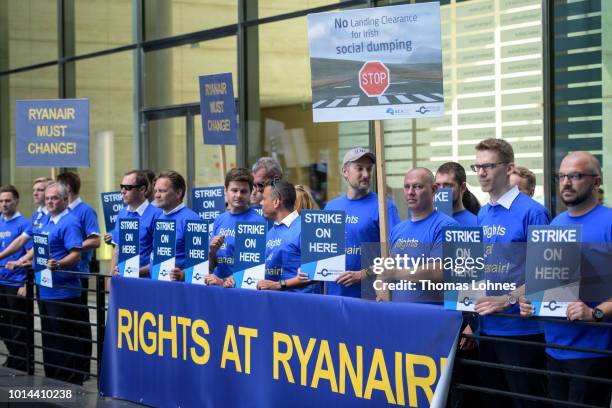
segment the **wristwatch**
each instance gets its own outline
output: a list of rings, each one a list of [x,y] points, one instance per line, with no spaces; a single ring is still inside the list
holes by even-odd
[[[506,295],[506,301],[512,306],[516,304],[517,302],[517,298],[512,295],[510,293]]]
[[[286,290],[287,286],[286,280],[281,280],[279,281],[280,285],[280,290]]]
[[[599,322],[603,320],[605,313],[600,309],[596,307],[592,309],[592,316],[595,321]]]

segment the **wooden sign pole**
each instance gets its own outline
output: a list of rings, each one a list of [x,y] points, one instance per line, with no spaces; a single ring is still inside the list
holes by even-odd
[[[221,184],[223,185],[225,181],[225,177],[227,170],[226,158],[225,151],[225,145],[219,145],[220,149],[220,154],[221,174]]]
[[[379,215],[379,225],[381,252],[383,258],[388,256],[388,218],[386,192],[386,180],[384,142],[384,126],[381,120],[374,121],[375,139],[376,167],[376,175]],[[377,290],[377,300],[390,301],[390,293],[386,290]]]

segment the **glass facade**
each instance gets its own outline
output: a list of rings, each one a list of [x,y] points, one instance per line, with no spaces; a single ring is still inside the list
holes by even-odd
[[[123,173],[133,168],[174,169],[186,175],[191,187],[221,184],[221,148],[203,144],[198,102],[198,75],[231,71],[241,130],[238,145],[225,148],[227,166],[250,165],[261,155],[276,156],[292,182],[309,185],[320,204],[344,192],[340,168],[342,155],[353,146],[368,146],[374,150],[373,127],[369,122],[313,123],[306,14],[313,12],[404,3],[399,1],[267,0],[107,0],[7,0],[0,3],[0,177],[2,184],[14,183],[22,193],[21,211],[29,215],[32,210],[29,195],[31,179],[50,174],[50,169],[15,168],[15,100],[72,97],[91,99],[91,168],[77,169],[83,180],[82,197],[100,211],[99,192],[116,189]],[[586,149],[600,156],[605,170],[611,169],[612,137],[604,132],[611,120],[612,6],[604,0],[441,0],[443,46],[445,115],[440,118],[384,121],[387,186],[402,215],[406,213],[402,197],[403,174],[414,165],[436,169],[444,161],[455,160],[467,167],[473,160],[475,142],[488,137],[506,138],[515,148],[517,164],[530,168],[537,176],[536,199],[556,212],[562,209],[551,176],[565,152]],[[469,188],[483,200],[474,174],[468,172]],[[604,176],[605,190],[612,193],[612,181]]]

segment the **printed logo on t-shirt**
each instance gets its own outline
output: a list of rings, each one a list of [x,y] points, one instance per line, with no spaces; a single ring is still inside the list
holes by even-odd
[[[346,220],[344,221],[348,224],[357,224],[359,221],[359,217],[354,215],[346,215]]]
[[[419,244],[419,241],[415,239],[399,239],[394,243],[393,247],[396,249],[416,248]]]
[[[11,236],[11,232],[9,231],[1,231],[0,234],[0,239],[9,238]]]
[[[280,238],[276,238],[276,239],[267,240],[266,247],[271,249],[281,245],[281,240]]]
[[[235,228],[221,228],[219,231],[219,235],[226,236],[235,237]]]
[[[489,226],[483,226],[483,231],[484,235],[488,238],[492,238],[494,236],[505,236],[506,232],[506,228],[504,226],[498,225],[493,225]]]

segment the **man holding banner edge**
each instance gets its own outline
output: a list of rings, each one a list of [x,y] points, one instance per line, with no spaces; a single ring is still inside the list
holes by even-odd
[[[598,190],[602,181],[601,168],[597,159],[590,153],[578,151],[568,154],[562,161],[557,175],[561,199],[567,207],[567,211],[560,214],[552,220],[551,225],[567,225],[578,224],[582,225],[582,242],[589,243],[583,249],[581,271],[583,278],[589,279],[582,269],[597,267],[602,270],[609,266],[610,257],[609,244],[612,240],[612,209],[598,204]],[[551,322],[547,320],[544,324],[546,343],[574,347],[608,350],[612,350],[612,328]],[[612,358],[608,355],[551,348],[547,348],[547,367],[552,371],[604,378],[612,378]],[[555,376],[549,376],[548,391],[554,399],[578,403],[603,406],[609,403],[611,389],[603,384]],[[609,321],[612,317],[612,297],[600,302],[590,299],[578,300],[568,305],[566,315],[568,320],[599,321]],[[529,299],[521,295],[520,302],[521,316],[531,316],[535,310]],[[594,246],[605,245],[609,254],[604,257],[599,256]]]

